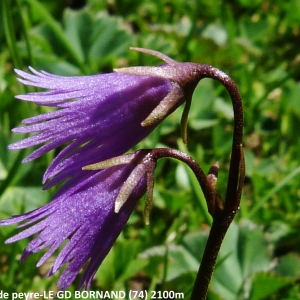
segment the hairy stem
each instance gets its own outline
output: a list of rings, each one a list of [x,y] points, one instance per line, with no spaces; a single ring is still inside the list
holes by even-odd
[[[185,153],[175,149],[167,148],[156,148],[151,150],[151,156],[153,159],[157,159],[167,157],[177,159],[187,164],[191,169],[194,173],[203,191],[205,191],[206,185],[206,176],[200,166],[192,157]]]
[[[199,73],[204,74],[204,77],[215,79],[225,86],[230,96],[232,102],[234,114],[234,124],[230,166],[228,178],[226,194],[223,209],[217,209],[213,216],[213,222],[197,276],[194,285],[191,297],[191,300],[204,300],[206,297],[209,285],[214,269],[220,248],[226,233],[236,213],[239,208],[241,195],[241,188],[244,180],[245,168],[242,146],[244,120],[243,113],[243,107],[241,98],[238,90],[233,80],[225,73],[213,67],[205,65],[199,65]]]
[[[233,211],[237,211],[239,207],[240,199],[237,199],[236,194],[237,189],[239,184],[240,172],[240,168],[241,160],[243,159],[241,151],[241,148],[243,140],[243,130],[244,124],[243,107],[242,100],[237,87],[233,80],[229,76],[223,72],[215,68],[210,66],[206,66],[207,70],[208,69],[206,74],[208,78],[214,79],[220,82],[227,90],[230,96],[232,102],[234,115],[234,124],[232,145],[230,166],[228,178],[226,195],[225,200],[225,209],[230,213]]]
[[[214,269],[222,242],[229,227],[232,221],[233,217],[225,219],[221,218],[215,218],[212,225],[200,266],[195,282],[191,297],[191,300],[202,300],[206,299],[206,297],[209,285]]]

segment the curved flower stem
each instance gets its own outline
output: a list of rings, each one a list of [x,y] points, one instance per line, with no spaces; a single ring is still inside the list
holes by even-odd
[[[187,154],[178,150],[169,148],[156,148],[151,150],[150,154],[152,159],[156,160],[160,158],[164,158],[167,157],[177,159],[187,164],[191,169],[194,173],[203,191],[205,191],[206,187],[206,176],[199,164],[190,156]]]
[[[230,166],[227,185],[227,189],[224,203],[217,203],[219,196],[215,193],[215,188],[211,186],[207,177],[197,162],[190,156],[178,150],[161,148],[151,150],[151,157],[154,159],[165,157],[171,157],[185,162],[193,171],[202,189],[205,196],[209,211],[213,218],[213,222],[201,263],[194,285],[191,297],[191,300],[202,300],[206,299],[207,292],[221,246],[226,233],[240,205],[241,194],[245,173],[245,165],[242,145],[244,121],[242,101],[237,87],[232,79],[225,73],[211,66],[205,65],[197,65],[197,72],[200,78],[211,78],[216,80],[226,87],[232,102],[234,114],[234,124]]]
[[[223,209],[217,206],[215,207],[217,208],[213,215],[213,222],[201,263],[194,285],[191,297],[191,300],[204,300],[206,297],[209,285],[214,269],[220,248],[226,233],[240,205],[241,191],[245,174],[245,166],[242,145],[244,120],[243,113],[243,107],[241,98],[238,90],[233,80],[225,73],[213,67],[205,65],[199,65],[200,73],[204,74],[204,77],[215,79],[225,86],[230,96],[233,105],[234,117],[234,125],[232,146],[230,166],[227,185],[227,189]]]
[[[227,190],[225,200],[225,208],[228,212],[237,211],[239,207],[240,199],[237,199],[236,194],[239,185],[240,171],[241,162],[243,159],[242,147],[243,137],[243,130],[244,124],[243,107],[242,100],[237,87],[233,80],[229,76],[223,72],[215,68],[210,66],[200,65],[200,67],[204,67],[205,77],[214,79],[220,82],[227,90],[230,96],[232,102],[234,115],[234,121],[233,138],[232,145],[230,166],[227,185]]]

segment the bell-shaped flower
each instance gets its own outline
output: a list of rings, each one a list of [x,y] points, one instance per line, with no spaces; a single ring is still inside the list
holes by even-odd
[[[49,91],[31,93],[15,97],[27,101],[31,101],[41,106],[57,107],[57,110],[26,119],[22,122],[25,126],[13,129],[13,132],[35,134],[9,146],[9,149],[19,149],[42,145],[22,161],[27,162],[35,159],[51,150],[61,146],[67,145],[54,159],[44,174],[43,183],[52,178],[47,184],[46,188],[70,177],[84,166],[123,154],[143,139],[165,118],[186,100],[188,108],[195,87],[199,80],[207,76],[210,66],[187,63],[179,63],[158,52],[146,49],[132,48],[163,59],[167,64],[155,67],[133,67],[118,69],[113,73],[89,76],[78,76],[68,77],[52,75],[43,71],[38,72],[31,68],[32,75],[16,69],[16,73],[21,77],[19,81],[24,84],[47,89]],[[185,112],[182,124],[184,139],[186,140],[185,130],[187,117]]]
[[[60,109],[54,111],[23,120],[26,126],[14,129],[13,132],[26,133],[37,133],[9,146],[10,149],[16,149],[25,148],[42,144],[39,148],[30,154],[23,162],[27,162],[37,158],[49,151],[63,145],[68,144],[53,161],[45,173],[43,183],[49,179],[55,177],[46,187],[50,187],[80,171],[83,166],[123,154],[148,135],[157,125],[142,126],[141,124],[147,117],[169,93],[172,88],[172,84],[169,80],[153,76],[139,76],[115,73],[97,75],[93,76],[68,77],[56,76],[43,72],[38,73],[32,69],[33,75],[17,70],[17,74],[24,78],[19,80],[25,84],[50,89],[46,92],[40,92],[17,96],[17,98],[28,101],[32,101],[39,105],[56,107]]]
[[[148,187],[150,193],[148,197],[152,197],[153,179],[153,173],[156,163],[148,157],[149,150],[142,150],[129,154],[97,164],[86,167],[87,170],[97,170],[95,171],[82,171],[85,178],[71,178],[53,198],[51,202],[33,211],[1,221],[2,226],[22,223],[18,227],[24,230],[9,239],[5,243],[11,243],[33,235],[35,236],[25,249],[22,256],[21,261],[25,260],[28,255],[47,249],[45,253],[40,259],[36,266],[41,266],[64,242],[68,240],[55,260],[49,274],[51,275],[61,268],[64,264],[69,263],[63,272],[57,284],[62,289],[66,289],[73,281],[81,269],[84,269],[79,288],[84,286],[88,289],[95,273],[125,225],[137,202],[143,195]]]

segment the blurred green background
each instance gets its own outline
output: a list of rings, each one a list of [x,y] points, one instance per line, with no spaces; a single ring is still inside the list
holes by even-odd
[[[193,0],[81,0],[1,0],[0,11],[0,219],[33,209],[48,202],[54,190],[41,191],[42,175],[55,153],[50,153],[36,161],[25,164],[19,163],[28,151],[7,151],[7,144],[20,139],[21,135],[11,134],[11,129],[19,125],[23,119],[47,110],[15,99],[14,95],[35,91],[18,83],[13,68],[27,70],[27,66],[61,75],[82,75],[109,72],[115,67],[142,65],[155,65],[161,63],[155,58],[129,50],[129,46],[143,47],[160,51],[179,61],[211,64],[229,74],[235,81],[242,95],[245,111],[245,136],[244,140],[247,172],[241,208],[224,242],[208,296],[209,300],[233,300],[237,299],[264,300],[278,299],[289,300],[300,299],[300,206],[299,170],[300,140],[298,131],[300,127],[300,0],[281,1],[245,0],[227,1]],[[144,201],[140,201],[127,226],[95,276],[91,290],[123,290],[174,291],[175,295],[167,292],[162,299],[188,298],[198,269],[209,228],[210,220],[203,204],[203,196],[193,176],[185,166],[174,160],[159,160],[155,175],[154,206],[152,210],[150,226],[144,225],[142,217]],[[182,109],[178,110],[170,116],[146,139],[136,148],[171,147],[186,151],[196,159],[206,172],[214,161],[218,160],[221,166],[217,190],[223,196],[225,191],[231,142],[233,115],[230,100],[226,91],[220,84],[211,80],[201,80],[194,94],[188,129],[189,144],[186,148],[181,141],[179,125]],[[21,265],[18,260],[28,240],[5,246],[4,241],[16,232],[16,228],[0,228],[0,289],[6,292],[55,291],[58,274],[50,278],[45,277],[53,259],[39,269],[34,268],[40,254],[30,257]],[[77,280],[69,290],[76,290]]]

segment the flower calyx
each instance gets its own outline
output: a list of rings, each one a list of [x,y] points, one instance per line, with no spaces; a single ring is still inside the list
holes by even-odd
[[[150,212],[152,205],[153,192],[154,182],[154,170],[156,166],[156,159],[153,159],[151,155],[151,150],[138,150],[137,152],[122,155],[93,164],[83,167],[83,170],[100,170],[116,166],[127,165],[132,165],[133,169],[121,187],[115,201],[114,213],[118,213],[122,207],[126,202],[131,194],[145,176],[147,188],[147,194],[144,211],[144,220],[147,225],[149,224],[149,220]]]
[[[210,66],[191,63],[184,63],[178,62],[157,51],[141,48],[130,47],[130,49],[154,56],[164,61],[167,64],[151,67],[139,66],[114,69],[115,72],[140,76],[151,76],[160,77],[170,81],[172,84],[172,88],[168,94],[156,107],[141,124],[143,126],[148,126],[156,124],[161,121],[183,103],[186,102],[185,110],[182,116],[181,125],[182,136],[185,143],[187,143],[187,118],[191,102],[192,95],[195,88],[199,81],[206,76],[206,69]]]

